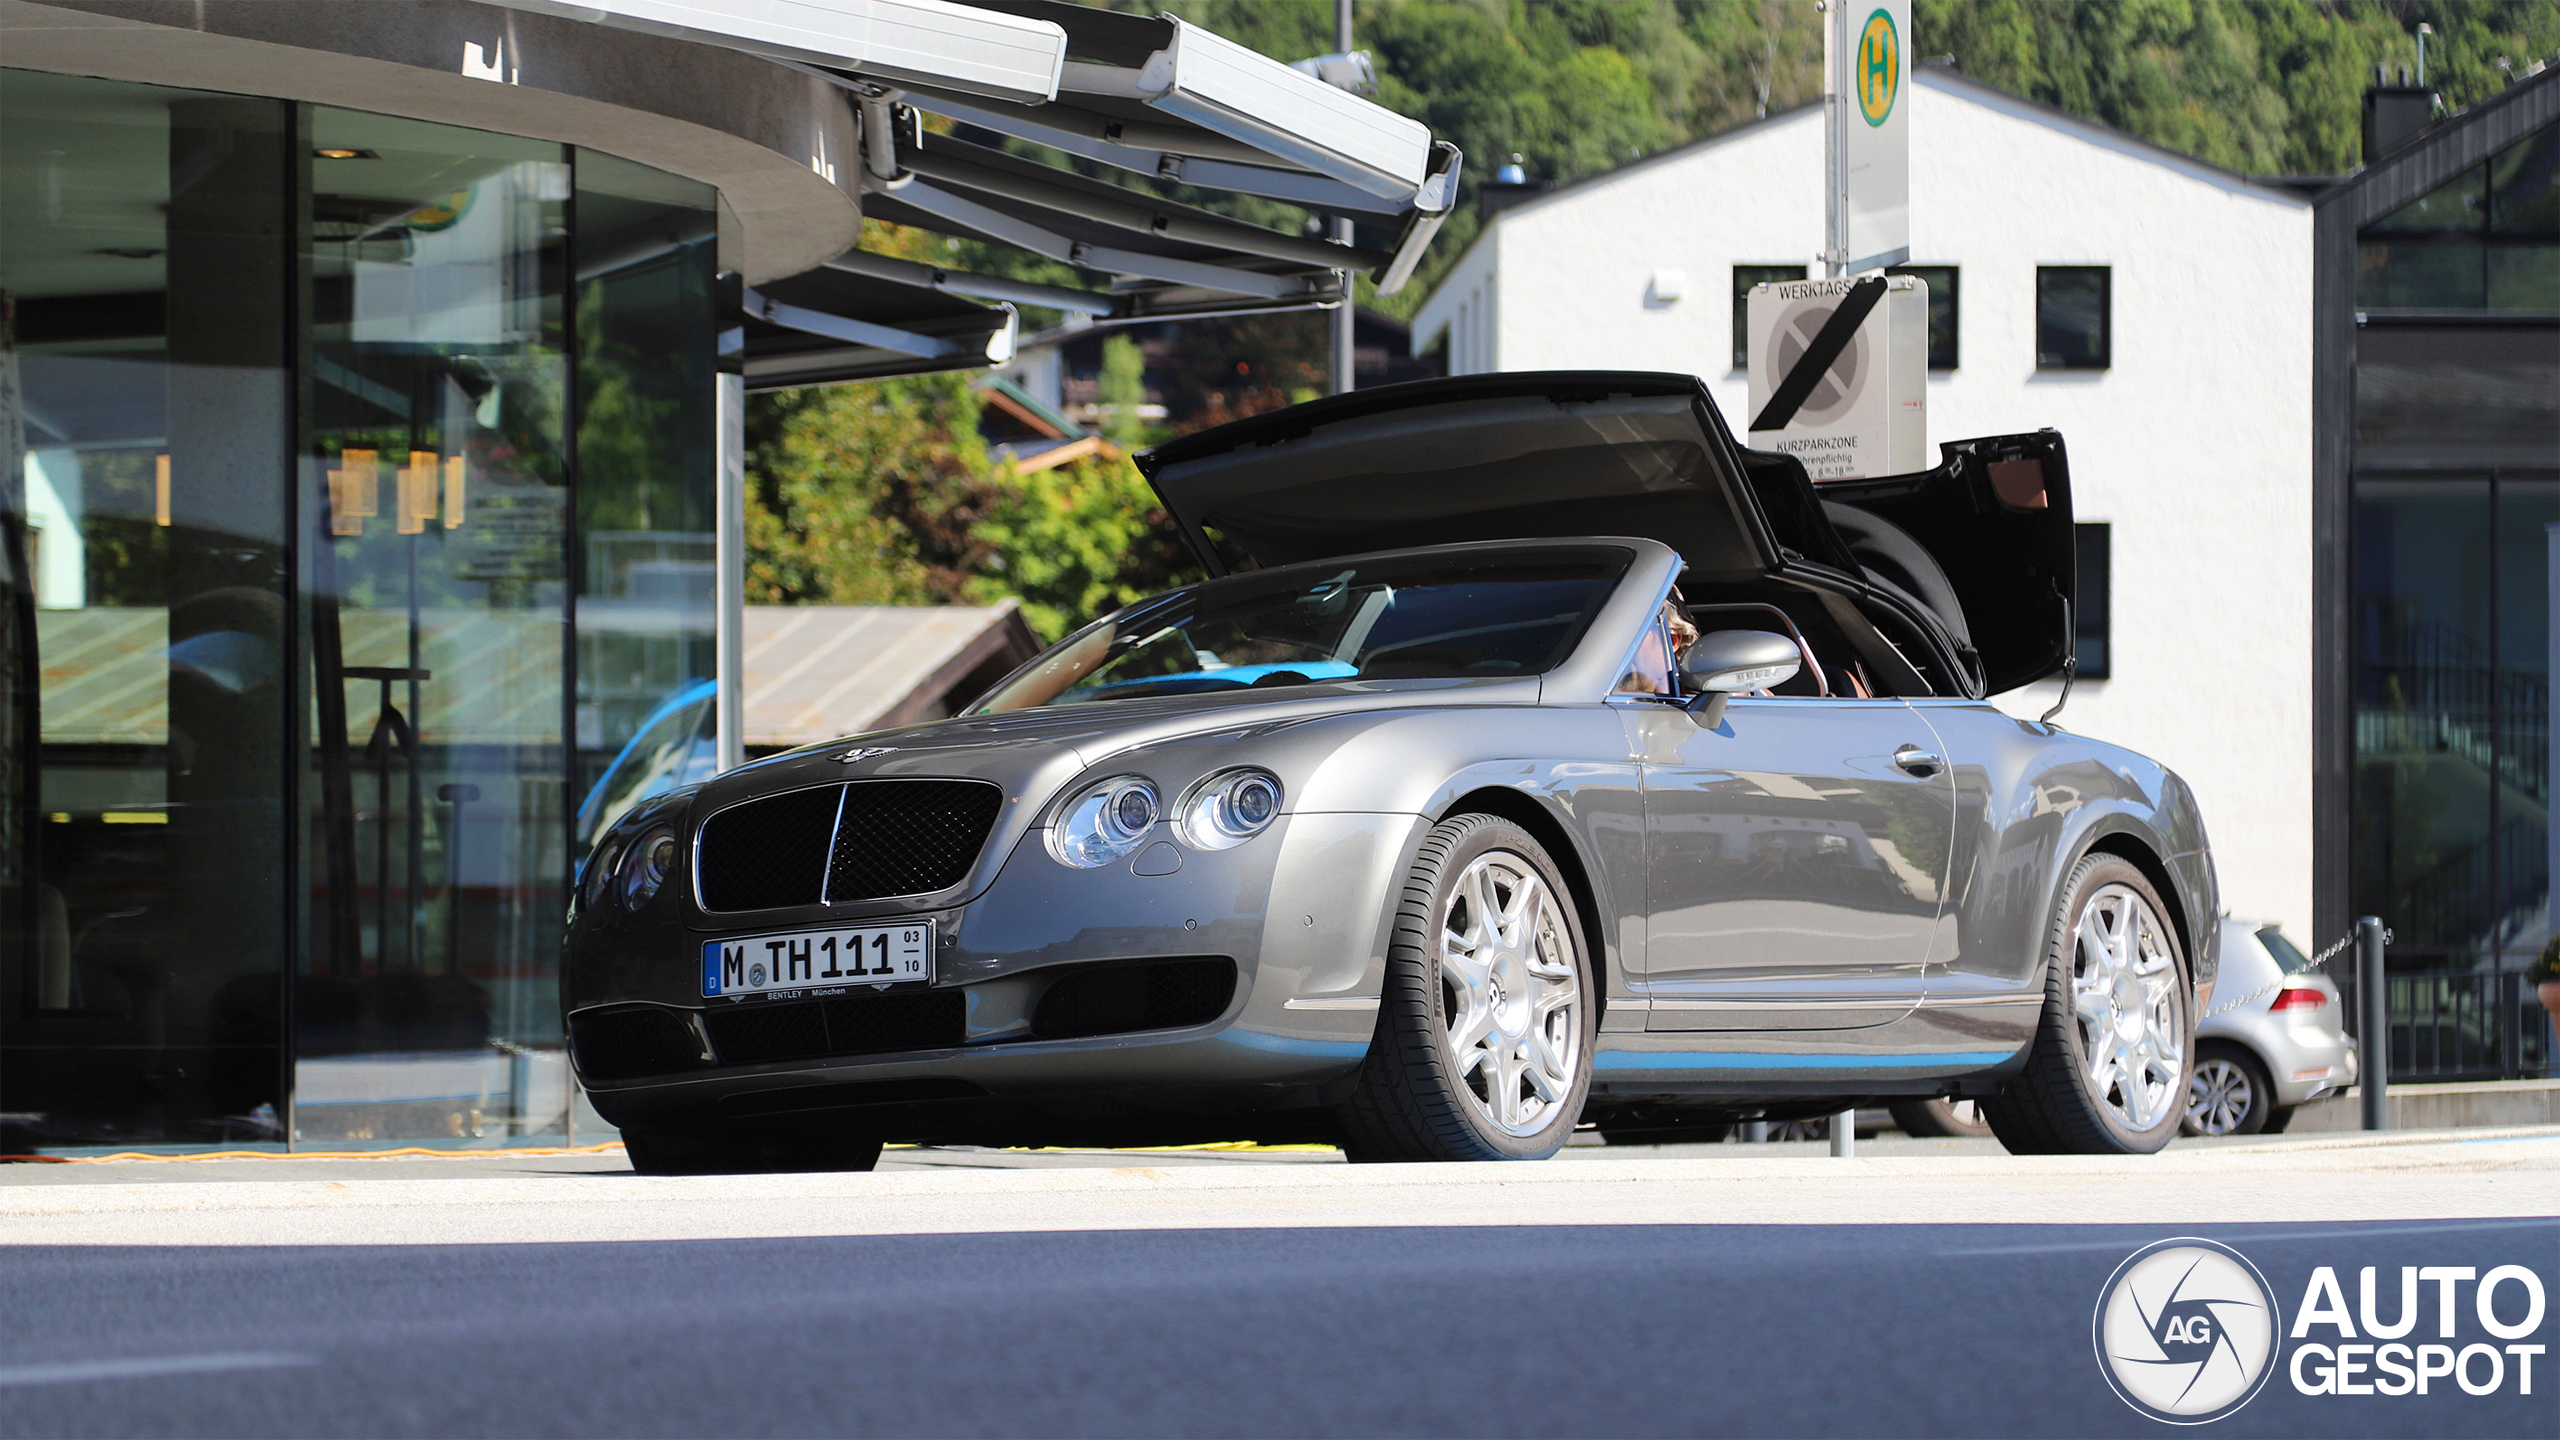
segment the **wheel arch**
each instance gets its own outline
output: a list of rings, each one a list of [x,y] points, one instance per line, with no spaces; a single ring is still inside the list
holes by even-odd
[[[2170,911],[2169,921],[2182,941],[2182,956],[2191,992],[2197,987],[2197,977],[2204,964],[2203,948],[2211,941],[2190,920],[2188,899],[2156,848],[2130,830],[2113,828],[2093,837],[2062,871],[2060,879],[2066,882],[2079,865],[2093,854],[2107,854],[2126,861],[2142,874]],[[2056,905],[2068,897],[2057,895]]]
[[[1567,827],[1536,799],[1518,789],[1486,785],[1457,796],[1434,820],[1434,824],[1468,813],[1488,814],[1515,823],[1536,839],[1559,868],[1575,906],[1585,942],[1597,965],[1606,968],[1613,950],[1606,941],[1606,928],[1587,862]],[[1594,975],[1594,1021],[1605,1015],[1610,986],[1607,974]]]

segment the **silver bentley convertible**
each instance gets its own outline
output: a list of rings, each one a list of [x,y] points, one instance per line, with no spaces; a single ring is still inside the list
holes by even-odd
[[[578,879],[562,986],[576,1071],[645,1173],[869,1167],[885,1141],[1029,1146],[1333,1140],[1355,1160],[1544,1158],[1586,1123],[1613,1137],[1719,1133],[1729,1123],[1931,1096],[1971,1097],[2012,1151],[2151,1152],[2183,1118],[2196,1016],[2215,974],[2218,901],[2203,825],[2186,784],[2145,756],[1996,710],[1986,697],[2069,670],[2074,569],[2066,450],[2053,431],[1950,443],[1929,472],[1814,486],[1794,458],[1737,446],[1700,381],[1682,375],[1579,373],[1481,375],[1335,396],[1172,442],[1140,461],[1212,578],[1124,608],[1065,638],[954,717],[772,757],[638,803],[599,839]]]

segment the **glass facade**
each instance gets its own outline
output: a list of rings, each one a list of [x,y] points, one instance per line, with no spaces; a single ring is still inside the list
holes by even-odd
[[[2512,145],[2363,229],[2357,246],[2350,696],[2353,756],[2349,802],[2349,898],[2354,913],[2381,915],[2391,927],[2394,1072],[2443,1079],[2538,1073],[2547,1060],[2540,1017],[2517,974],[2550,936],[2550,528],[2560,523],[2560,232],[2560,130],[2546,130]]]
[[[2362,308],[2479,309],[2502,311],[2560,311],[2560,129],[2546,129],[2518,142],[2369,226],[2358,236],[2356,302]]]
[[[0,70],[0,587],[0,1146],[249,1143],[496,1139],[557,1131],[572,1107],[555,994],[558,933],[584,789],[659,710],[709,677],[715,195],[705,186],[556,144],[336,109]]]

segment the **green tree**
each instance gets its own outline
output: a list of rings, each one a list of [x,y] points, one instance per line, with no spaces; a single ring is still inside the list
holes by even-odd
[[[889,604],[989,603],[1016,597],[1036,630],[1052,640],[1093,615],[1197,576],[1195,567],[1148,485],[1124,456],[1113,454],[1026,475],[989,455],[977,434],[980,401],[963,374],[760,394],[750,404],[747,595],[752,603]]]
[[[1026,619],[1044,639],[1055,640],[1095,616],[1200,576],[1148,483],[1124,456],[1095,456],[1067,465],[1016,477],[998,488],[997,500],[973,533],[991,548],[990,568],[972,586],[981,603],[1008,596],[1020,599]]]
[[[1121,333],[1105,338],[1097,389],[1102,418],[1101,425],[1104,436],[1119,448],[1133,448],[1144,443],[1148,424],[1140,412],[1145,400],[1144,354],[1136,341]]]

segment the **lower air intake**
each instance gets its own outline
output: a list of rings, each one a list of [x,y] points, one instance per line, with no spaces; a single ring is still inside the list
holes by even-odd
[[[1226,1011],[1236,988],[1236,966],[1230,958],[1212,957],[1105,964],[1073,968],[1052,981],[1035,1007],[1031,1029],[1039,1039],[1066,1039],[1188,1027],[1213,1022]]]
[[[818,1000],[752,1003],[707,1010],[704,1019],[720,1064],[731,1065],[958,1047],[965,1039],[966,998],[958,988],[851,995]]]
[[[593,1080],[621,1080],[676,1073],[701,1066],[700,1046],[692,1029],[678,1012],[651,1006],[582,1013],[570,1019],[571,1041],[581,1076]]]

